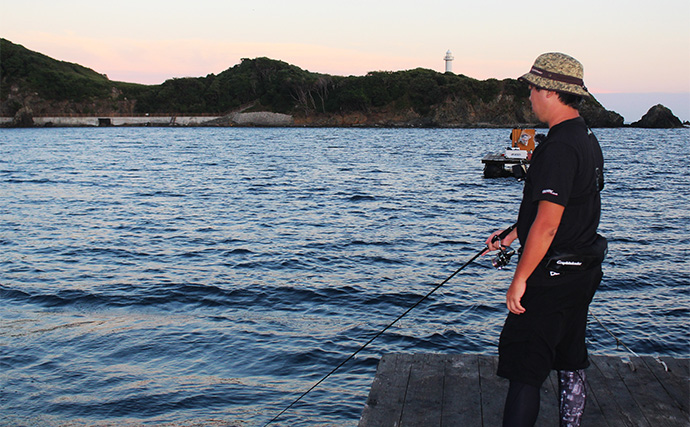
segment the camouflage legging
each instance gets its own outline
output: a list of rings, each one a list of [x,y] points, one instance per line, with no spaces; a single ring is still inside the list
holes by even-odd
[[[558,371],[559,387],[559,395],[560,427],[579,427],[584,410],[586,401],[585,370],[578,370],[576,371]]]

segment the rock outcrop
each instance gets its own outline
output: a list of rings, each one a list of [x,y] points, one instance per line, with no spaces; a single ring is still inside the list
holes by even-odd
[[[33,111],[28,107],[21,107],[14,116],[12,123],[12,127],[30,127],[34,126]]]
[[[681,128],[683,125],[679,118],[674,115],[670,109],[660,104],[650,108],[650,109],[640,120],[631,124],[630,127],[647,128]]]
[[[594,128],[615,128],[622,127],[624,123],[624,117],[613,111],[607,110],[603,108],[600,108],[596,105],[592,103],[586,103],[580,107],[580,113],[587,123],[588,126]]]

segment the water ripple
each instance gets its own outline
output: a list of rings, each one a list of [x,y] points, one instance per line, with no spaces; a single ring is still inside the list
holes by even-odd
[[[417,129],[130,129],[0,129],[0,319],[0,407],[7,425],[139,425],[143,424],[262,425],[426,294],[480,249],[487,234],[514,221],[523,185],[512,179],[482,179],[480,157],[507,145],[509,130]],[[610,240],[610,252],[604,266],[605,277],[591,309],[607,328],[639,354],[688,356],[689,270],[687,265],[688,173],[685,166],[688,130],[597,129],[607,162],[601,230]],[[382,335],[284,417],[284,425],[353,425],[359,417],[380,355],[389,352],[460,352],[494,354],[505,312],[504,294],[512,270],[497,271],[482,257]],[[622,354],[615,340],[593,320],[587,336],[593,353]],[[631,155],[631,149],[645,143],[649,155]]]

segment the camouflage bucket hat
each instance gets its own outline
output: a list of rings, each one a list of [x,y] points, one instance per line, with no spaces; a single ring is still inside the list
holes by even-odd
[[[572,57],[562,53],[546,53],[539,56],[536,60],[530,71],[519,78],[519,79],[539,88],[589,97],[590,95],[584,84],[583,77],[583,67],[581,63]]]

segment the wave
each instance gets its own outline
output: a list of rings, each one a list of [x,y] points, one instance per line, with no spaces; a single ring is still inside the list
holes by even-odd
[[[0,361],[4,376],[0,411],[22,424],[33,418],[48,424],[208,424],[220,419],[237,425],[263,424],[266,413],[287,403],[417,302],[479,249],[490,232],[514,222],[523,185],[513,179],[491,180],[482,178],[480,159],[485,151],[503,149],[504,130],[447,130],[234,129],[98,129],[32,130],[2,134],[11,142],[0,146],[4,158],[16,159],[0,177],[0,245],[4,251],[0,261],[0,336],[5,345]],[[603,282],[591,307],[604,324],[639,354],[687,354],[688,270],[684,252],[688,182],[674,153],[683,152],[688,130],[649,137],[644,131],[599,130],[608,168],[601,228],[611,245]],[[356,425],[379,356],[386,352],[468,352],[493,354],[505,314],[505,292],[515,265],[497,272],[485,256],[432,295],[372,343],[337,376],[286,417],[286,424]],[[591,323],[588,336],[593,352],[617,354],[617,343],[603,328]],[[629,163],[631,145],[651,145],[658,161]]]

